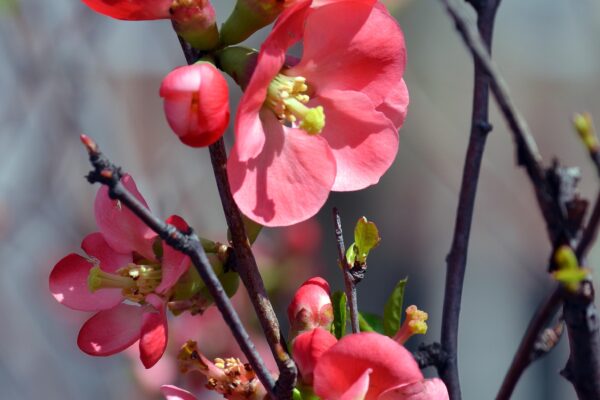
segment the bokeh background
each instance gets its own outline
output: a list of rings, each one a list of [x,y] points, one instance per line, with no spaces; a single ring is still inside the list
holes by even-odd
[[[0,0],[0,399],[121,399],[156,398],[151,389],[162,373],[141,377],[135,355],[95,359],[80,352],[75,344],[79,326],[89,315],[68,310],[52,300],[46,281],[52,267],[65,254],[78,251],[82,236],[95,230],[92,204],[96,189],[82,179],[90,167],[77,137],[82,131],[95,138],[108,155],[132,174],[155,213],[164,217],[175,212],[186,217],[203,235],[224,240],[225,226],[207,151],[187,148],[168,130],[158,93],[161,77],[185,61],[168,21],[123,23],[93,13],[77,0]],[[473,63],[439,2],[434,0],[386,1],[404,29],[408,51],[406,78],[411,96],[410,112],[401,133],[401,147],[395,164],[376,187],[356,193],[334,194],[316,218],[320,228],[301,231],[300,237],[318,237],[319,252],[285,258],[286,231],[266,229],[257,246],[262,248],[261,264],[270,279],[289,289],[277,292],[278,310],[283,312],[291,295],[289,291],[315,272],[328,276],[336,289],[343,286],[335,265],[336,253],[330,210],[335,204],[341,212],[348,238],[355,221],[364,214],[379,225],[383,241],[370,258],[368,277],[359,287],[359,305],[363,311],[380,312],[397,279],[408,276],[407,300],[430,313],[430,333],[411,341],[411,345],[439,340],[446,255],[450,247],[462,165],[469,133]],[[493,131],[489,137],[476,204],[461,317],[459,362],[465,399],[489,399],[495,395],[532,312],[553,285],[545,272],[550,246],[527,178],[515,165],[513,145],[505,124],[492,104]],[[564,164],[582,167],[581,192],[592,199],[600,184],[583,148],[570,128],[570,117],[574,111],[589,111],[600,119],[600,4],[596,1],[503,0],[495,29],[494,56],[533,132],[547,163],[556,155]],[[571,386],[558,375],[569,354],[564,338],[556,350],[527,370],[514,395],[515,399],[575,399]],[[190,337],[204,335],[206,353],[220,349],[217,344],[223,328],[211,327],[208,316],[186,331]],[[221,21],[233,7],[233,0],[214,0]],[[600,261],[598,247],[591,252],[588,263],[593,269]],[[259,47],[263,31],[248,42]],[[231,85],[232,97],[239,98],[239,89]],[[237,300],[245,316],[252,314]]]

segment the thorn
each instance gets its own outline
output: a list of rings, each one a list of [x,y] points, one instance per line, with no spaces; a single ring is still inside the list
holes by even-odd
[[[94,140],[92,139],[88,136],[84,134],[80,134],[80,139],[83,144],[86,148],[89,154],[98,153],[98,147]]]

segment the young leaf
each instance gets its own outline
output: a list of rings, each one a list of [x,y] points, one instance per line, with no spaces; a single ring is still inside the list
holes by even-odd
[[[384,332],[383,328],[383,324],[382,317],[378,315],[371,313],[359,313],[359,326],[361,331],[368,332],[374,332],[383,333]]]
[[[384,332],[387,336],[393,337],[400,327],[403,310],[403,300],[405,287],[407,282],[407,277],[398,282],[389,298],[388,299],[384,308],[383,324]]]
[[[381,239],[377,227],[373,222],[369,222],[366,217],[362,217],[357,222],[354,233],[355,239],[355,245],[358,249],[358,253],[356,258],[358,262],[364,263],[370,251],[378,245]]]
[[[346,252],[346,259],[347,263],[351,266],[353,266],[356,260],[358,250],[356,244],[354,243],[350,246],[349,246]]]
[[[345,293],[340,291],[335,291],[332,296],[332,300],[334,316],[334,320],[332,326],[333,333],[338,339],[344,336],[346,327],[347,317],[347,298]]]

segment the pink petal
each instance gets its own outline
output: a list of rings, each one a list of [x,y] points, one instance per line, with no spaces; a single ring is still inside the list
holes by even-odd
[[[109,199],[108,190],[107,186],[102,186],[98,191],[95,202],[95,212],[96,222],[107,243],[117,252],[122,253],[129,253],[135,251],[148,258],[154,259],[152,248],[155,233],[149,228],[132,212],[117,201]],[[145,201],[139,192],[132,177],[126,174],[122,179],[123,185],[146,207],[148,207]]]
[[[375,333],[360,333],[346,336],[333,346],[320,357],[314,371],[314,389],[316,394],[322,398],[335,399],[348,390],[361,376],[368,369],[373,369],[370,378],[369,390],[366,396],[366,400],[376,400],[379,395],[386,390],[399,385],[422,380],[423,376],[418,366],[410,352],[387,336]]]
[[[271,33],[262,45],[255,69],[242,97],[236,116],[235,126],[236,146],[238,150],[237,158],[243,163],[258,156],[265,144],[265,131],[262,127],[259,112],[266,98],[267,88],[271,82],[280,71],[285,61],[287,48],[300,40],[305,16],[310,2],[302,1],[283,12],[279,17]]]
[[[378,397],[378,400],[449,400],[449,395],[446,387],[442,380],[436,378],[431,379],[427,379],[403,385],[387,390]]]
[[[162,394],[165,396],[166,400],[198,400],[194,395],[187,391],[172,385],[162,385],[161,390]]]
[[[182,275],[187,271],[190,266],[190,259],[184,254],[174,249],[163,241],[162,277],[161,282],[155,290],[155,292],[162,294],[174,286]],[[187,232],[189,228],[188,224],[179,216],[174,215],[169,217],[166,222],[174,226],[182,232]]]
[[[395,127],[399,129],[403,124],[408,110],[409,98],[409,91],[403,78],[399,85],[395,85],[381,104],[376,107],[377,111],[382,112],[387,118],[391,120]]]
[[[374,6],[372,1],[336,1],[324,6],[313,9],[308,15],[304,29],[303,54],[301,62],[290,70],[288,74],[306,77],[310,85],[316,89],[317,95],[323,90],[353,90],[363,92],[376,104],[380,104],[391,89],[400,84],[406,61],[406,51],[403,35],[396,21],[383,6]]]
[[[109,246],[104,237],[99,231],[86,236],[81,244],[81,248],[91,257],[97,259],[102,270],[108,272],[113,273],[119,269],[126,266],[132,262],[132,258],[131,253],[127,254],[117,253]]]
[[[146,368],[151,368],[163,356],[167,343],[167,323],[165,311],[166,304],[156,295],[150,294],[145,299],[152,304],[154,308],[150,307],[144,312],[139,345],[140,351],[140,359]]]
[[[93,293],[89,291],[87,283],[89,271],[94,265],[91,261],[76,254],[72,253],[63,258],[56,264],[51,273],[49,279],[49,287],[52,294],[58,302],[72,309],[83,311],[95,311],[112,308],[121,302],[123,298],[120,289],[102,289]]]
[[[293,351],[294,359],[297,364],[303,380],[306,384],[311,385],[313,381],[313,372],[316,364],[322,354],[336,343],[337,339],[329,332],[321,328],[317,328],[301,334],[296,337],[293,342]]]
[[[369,378],[372,371],[371,369],[367,369],[358,379],[358,380],[351,385],[349,389],[340,396],[339,400],[361,400],[365,399],[366,393],[368,392],[370,379]]]
[[[111,309],[99,312],[84,323],[79,333],[78,341],[78,345],[81,350],[89,355],[98,356],[108,356],[120,352],[139,340],[142,321],[142,314],[145,308],[131,305],[121,304]]]
[[[319,98],[314,100],[325,108],[326,124],[321,136],[328,142],[336,161],[337,169],[336,177],[332,190],[337,191],[345,191],[358,190],[377,183],[393,162],[397,153],[399,140],[397,131],[392,122],[381,113],[374,110],[373,104],[367,96],[359,92],[347,91],[325,91]]]
[[[142,20],[165,19],[170,18],[169,8],[173,0],[81,0],[90,8],[97,12],[117,19],[128,20]]]
[[[290,225],[307,219],[316,214],[325,202],[334,180],[336,168],[333,156],[325,140],[317,136],[310,136],[301,130],[284,127],[269,110],[263,110],[260,117],[268,134],[261,153],[256,157],[244,162],[240,157],[240,143],[236,142],[228,162],[228,172],[234,198],[243,213],[254,221],[267,226],[281,226]]]

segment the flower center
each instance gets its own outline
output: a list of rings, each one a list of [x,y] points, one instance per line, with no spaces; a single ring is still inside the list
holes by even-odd
[[[143,301],[146,295],[150,293],[160,284],[162,277],[162,271],[159,264],[139,265],[131,263],[115,272],[117,273],[111,273],[101,270],[99,266],[95,266],[89,271],[88,280],[88,288],[92,293],[99,289],[106,288],[118,288],[122,289],[123,296],[130,300],[137,302]]]
[[[310,99],[309,95],[307,94],[308,86],[304,77],[290,77],[282,74],[278,74],[269,85],[267,92],[267,98],[265,103],[275,114],[281,122],[302,129],[311,135],[320,134],[325,125],[325,114],[322,106],[311,108],[306,106]]]

